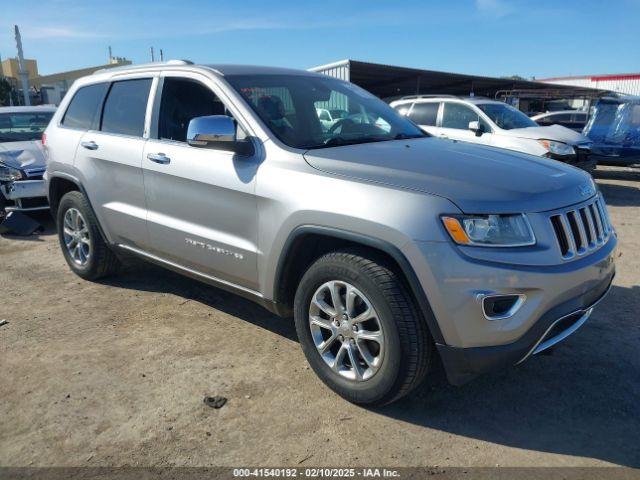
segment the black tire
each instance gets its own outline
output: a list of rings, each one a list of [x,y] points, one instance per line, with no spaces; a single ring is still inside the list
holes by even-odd
[[[3,194],[1,192],[0,194],[0,220],[1,222],[4,218],[6,214],[5,208],[7,203],[5,198]]]
[[[421,383],[429,370],[433,349],[433,343],[426,324],[400,277],[388,263],[371,252],[359,249],[349,249],[329,253],[318,259],[304,274],[296,292],[294,304],[294,317],[298,336],[303,352],[314,371],[327,386],[350,402],[371,406],[388,404],[404,396]],[[321,356],[313,340],[309,322],[310,303],[314,294],[324,283],[333,280],[348,282],[364,294],[376,310],[384,333],[385,353],[379,370],[371,377],[363,381],[357,381],[346,378],[333,371]]]
[[[57,212],[57,228],[60,245],[65,259],[72,271],[82,278],[88,280],[96,280],[117,272],[119,262],[116,256],[108,246],[100,233],[97,220],[84,194],[78,191],[73,191],[64,195],[61,200]],[[64,220],[66,212],[71,209],[75,209],[80,212],[85,222],[88,232],[89,243],[91,252],[84,265],[78,264],[72,257],[65,244],[64,237]]]

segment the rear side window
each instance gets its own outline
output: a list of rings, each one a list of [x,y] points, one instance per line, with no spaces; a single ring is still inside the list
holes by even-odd
[[[436,124],[437,115],[439,106],[439,102],[432,102],[430,103],[416,103],[410,113],[409,118],[417,124],[420,125],[435,126]]]
[[[113,83],[105,102],[102,118],[101,131],[112,133],[143,137],[146,110],[152,79],[137,79],[135,80],[126,80]]]
[[[108,87],[108,83],[101,83],[80,88],[75,94],[69,105],[61,123],[67,127],[87,130],[97,128],[99,110],[101,106]]]

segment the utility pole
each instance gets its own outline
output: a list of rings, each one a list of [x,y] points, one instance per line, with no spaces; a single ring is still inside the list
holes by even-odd
[[[154,62],[155,60],[154,51],[154,47],[150,47],[151,58],[151,62]]]
[[[164,60],[164,58],[163,49],[161,49],[159,50],[160,54],[160,61],[163,62]]]
[[[109,64],[113,63],[112,62],[113,57],[112,54],[112,47],[110,46],[108,47],[109,57]]]
[[[30,106],[29,88],[28,79],[28,73],[25,68],[24,63],[24,59],[21,38],[19,29],[17,25],[15,25],[15,36],[17,47],[18,55],[19,75],[21,79],[24,101],[24,106]]]

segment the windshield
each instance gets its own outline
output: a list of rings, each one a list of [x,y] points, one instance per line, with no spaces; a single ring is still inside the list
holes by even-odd
[[[332,78],[307,75],[232,75],[225,78],[246,100],[251,107],[276,136],[286,145],[297,148],[312,149],[351,144],[423,137],[428,136],[413,123],[402,117],[385,103],[368,92],[353,84]]]
[[[18,113],[0,113],[0,143],[5,142],[11,142],[40,140],[44,131],[53,115],[53,112],[20,112]]]
[[[478,107],[499,127],[506,130],[521,128],[534,127],[538,126],[535,122],[528,117],[522,112],[506,104],[492,103],[487,103],[485,104],[477,104]]]

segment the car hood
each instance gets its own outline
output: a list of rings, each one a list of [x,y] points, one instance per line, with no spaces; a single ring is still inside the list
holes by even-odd
[[[303,154],[308,163],[316,169],[329,173],[390,186],[414,190],[447,198],[459,207],[464,213],[506,213],[547,211],[580,202],[595,193],[592,180],[588,174],[571,166],[552,160],[500,149],[431,137],[405,141],[390,141],[310,150]]]
[[[40,168],[44,168],[46,164],[41,142],[37,141],[8,142],[0,143],[0,161],[6,165],[15,168],[21,169]]]
[[[531,127],[507,130],[503,130],[502,134],[519,138],[536,139],[534,140],[543,139],[554,140],[573,145],[586,143],[590,143],[590,139],[580,133],[560,125],[552,125],[550,126],[545,126]]]

